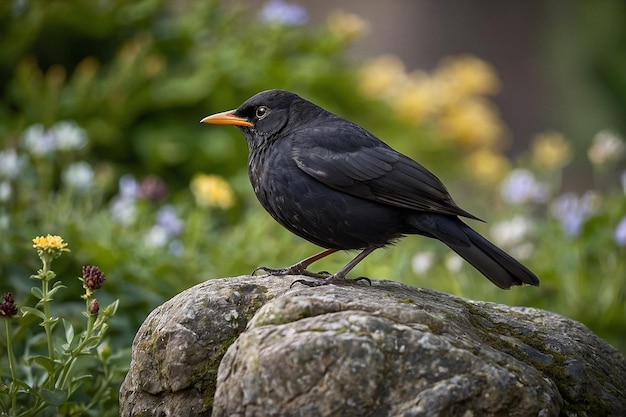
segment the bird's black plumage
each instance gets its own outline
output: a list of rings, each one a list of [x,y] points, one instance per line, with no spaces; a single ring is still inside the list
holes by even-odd
[[[295,234],[327,250],[290,267],[278,270],[261,268],[272,273],[309,273],[306,269],[311,263],[337,250],[362,249],[361,254],[330,278],[315,284],[343,281],[347,273],[361,260],[375,249],[386,245],[407,234],[418,234],[440,240],[465,259],[501,289],[523,284],[538,285],[539,281],[531,271],[469,227],[459,217],[478,219],[456,205],[441,181],[421,164],[396,151],[366,130],[288,91],[269,90],[253,96],[236,109],[206,117],[204,123],[236,125],[244,135],[250,151],[248,160],[249,176],[256,195],[263,206],[278,222]]]

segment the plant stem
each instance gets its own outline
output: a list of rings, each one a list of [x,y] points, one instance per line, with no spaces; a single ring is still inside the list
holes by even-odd
[[[10,319],[6,319],[6,342],[8,358],[12,381],[10,389],[10,393],[12,404],[12,412],[15,416],[17,412],[17,380],[16,367],[14,353],[12,343],[12,335]]]
[[[43,321],[43,325],[46,333],[48,349],[48,357],[55,363],[56,357],[53,340],[50,309],[49,302],[50,301],[49,292],[50,260],[43,258],[42,281],[42,293],[43,295],[41,301],[45,318]],[[49,374],[48,383],[50,389],[54,389],[55,379],[55,372],[54,370]]]
[[[57,387],[63,390],[71,373],[71,371],[78,356],[82,354],[83,350],[93,331],[94,320],[94,316],[89,313],[89,304],[90,300],[88,297],[86,300],[86,311],[88,315],[88,319],[87,328],[81,342],[71,353],[69,360],[65,363],[63,368],[62,373],[59,377]]]

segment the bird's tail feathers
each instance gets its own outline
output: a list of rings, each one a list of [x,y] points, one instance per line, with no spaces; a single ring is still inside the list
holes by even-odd
[[[444,215],[433,215],[429,222],[428,233],[422,233],[440,240],[478,270],[487,278],[500,288],[507,289],[515,285],[539,285],[539,280],[535,274],[507,253],[489,241],[458,218]],[[423,230],[424,223],[421,219],[418,226]]]

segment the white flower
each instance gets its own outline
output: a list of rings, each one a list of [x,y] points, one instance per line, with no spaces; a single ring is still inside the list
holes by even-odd
[[[509,250],[510,254],[519,260],[524,260],[529,259],[532,255],[534,251],[535,247],[532,243],[526,242],[513,247]]]
[[[149,247],[163,247],[169,242],[170,238],[169,233],[166,228],[162,226],[157,224],[152,227],[144,237],[144,243]]]
[[[0,182],[0,202],[5,202],[10,200],[12,196],[12,191],[11,184],[6,181],[2,181],[4,182]]]
[[[520,204],[530,202],[535,202],[540,203],[546,201],[548,194],[548,186],[537,181],[531,171],[524,169],[514,169],[503,181],[500,190],[502,196],[507,203]]]
[[[28,127],[22,134],[22,142],[25,149],[33,155],[38,156],[47,156],[55,151],[56,147],[56,141],[54,136],[48,130],[47,132],[42,124],[36,124]]]
[[[118,196],[111,201],[110,208],[111,213],[114,220],[123,225],[131,225],[135,221],[137,213],[136,214],[135,200],[134,198],[130,198]]]
[[[20,166],[21,164],[17,153],[15,149],[7,149],[0,152],[0,178],[9,178],[7,179],[15,178],[19,174]]]
[[[68,166],[62,174],[62,181],[68,186],[79,191],[87,191],[92,185],[95,174],[93,169],[87,162],[79,161]]]
[[[71,121],[61,121],[52,126],[50,132],[54,137],[56,141],[56,145],[57,149],[65,151],[76,150],[80,149],[86,145],[87,141],[87,134],[85,130],[78,126],[77,122]]]
[[[624,154],[626,147],[623,140],[616,132],[606,129],[599,132],[594,136],[592,145],[588,150],[588,157],[593,164],[600,165],[616,161],[620,159]]]
[[[455,253],[449,253],[446,257],[445,261],[445,265],[449,272],[456,273],[460,271],[464,263],[463,259],[458,255]]]
[[[435,262],[435,254],[432,252],[422,252],[413,256],[411,263],[413,271],[417,274],[421,275],[426,273],[431,269]]]
[[[507,220],[493,224],[490,229],[490,235],[496,244],[500,246],[511,247],[523,242],[524,238],[532,231],[533,227],[532,221],[524,216],[519,215]]]

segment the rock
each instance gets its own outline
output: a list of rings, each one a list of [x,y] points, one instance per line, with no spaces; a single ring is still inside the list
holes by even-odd
[[[364,283],[312,288],[289,284],[298,277],[241,277],[208,281],[179,294],[149,314],[134,340],[131,366],[120,393],[121,416],[543,416],[626,415],[626,358],[578,322],[541,310],[472,301],[430,290],[414,288],[396,282],[373,281],[371,288]]]

